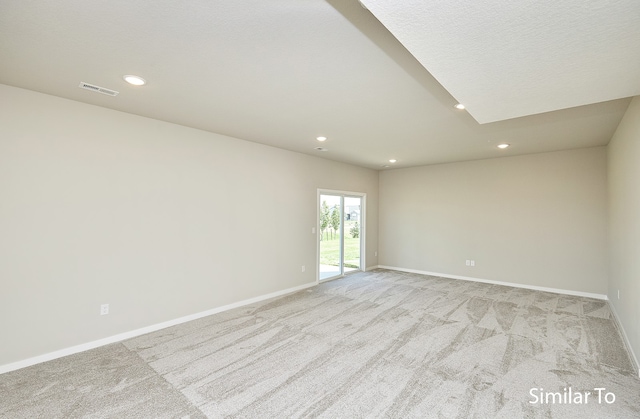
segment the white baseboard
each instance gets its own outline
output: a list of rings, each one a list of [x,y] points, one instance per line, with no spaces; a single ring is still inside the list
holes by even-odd
[[[621,333],[624,343],[626,346],[628,351],[631,355],[631,359],[634,364],[635,369],[638,371],[638,375],[640,379],[640,363],[638,360],[638,358],[634,352],[627,335],[625,330],[621,323],[615,307],[610,300],[608,301],[610,309],[613,314],[614,320],[617,324],[618,329]]]
[[[70,347],[23,360],[8,364],[0,365],[0,374],[16,370],[44,362],[92,349],[109,344],[118,342],[169,327],[187,322],[222,312],[254,303],[288,294],[312,287],[317,285],[316,281],[309,283],[264,295],[230,304],[171,320],[101,339]]]
[[[421,274],[448,278],[455,279],[499,285],[535,290],[561,294],[578,296],[604,300],[608,299],[605,294],[599,294],[577,291],[560,289],[530,285],[482,279],[478,278],[447,274],[423,271],[419,270],[379,265],[379,268],[399,271],[404,272]]]

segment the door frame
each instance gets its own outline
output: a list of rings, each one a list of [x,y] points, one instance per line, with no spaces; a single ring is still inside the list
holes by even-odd
[[[342,265],[341,274],[331,278],[321,281],[324,282],[345,277],[344,270],[344,197],[361,198],[360,235],[360,266],[359,271],[364,272],[366,269],[366,227],[366,193],[349,191],[327,189],[317,188],[316,216],[316,284],[320,283],[320,215],[321,195],[328,195],[341,196],[342,205],[341,206],[341,238],[342,242],[341,249],[341,259]]]

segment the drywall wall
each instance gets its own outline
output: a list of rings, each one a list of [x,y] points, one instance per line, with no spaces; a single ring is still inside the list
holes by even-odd
[[[608,146],[609,237],[609,249],[610,267],[608,296],[623,327],[637,362],[640,355],[640,97],[634,97],[626,113]]]
[[[387,171],[380,174],[380,265],[496,281],[605,295],[607,279],[606,234],[606,148],[592,148],[518,156]],[[466,260],[475,260],[475,267],[466,266]]]
[[[317,188],[363,192],[367,195],[366,233],[368,266],[378,265],[374,253],[377,249],[378,172],[369,170],[42,94],[0,85],[0,322],[0,366],[206,310],[316,281],[316,238],[311,229],[317,225]],[[98,310],[103,303],[110,304],[110,315],[100,316]]]

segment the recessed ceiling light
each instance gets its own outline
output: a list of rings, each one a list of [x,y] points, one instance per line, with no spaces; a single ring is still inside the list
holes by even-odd
[[[391,163],[395,163],[398,161],[395,159],[390,159],[389,162]]]
[[[317,141],[323,142],[327,140],[327,137],[323,136],[318,136],[320,137],[316,137]]]
[[[504,144],[499,144],[497,147],[501,149],[505,149],[509,147],[510,145],[511,144],[502,143]]]
[[[146,84],[146,81],[142,78],[138,76],[132,75],[126,75],[122,77],[124,78],[124,80],[128,83],[136,86],[140,86]]]
[[[459,103],[454,106],[454,107],[459,110],[464,110],[465,108],[465,106],[463,104]]]
[[[316,147],[315,150],[319,151],[324,152],[328,151],[328,149],[321,147]]]

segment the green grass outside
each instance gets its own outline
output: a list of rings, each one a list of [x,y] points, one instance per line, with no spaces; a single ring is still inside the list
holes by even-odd
[[[320,241],[320,264],[334,266],[339,266],[340,239],[335,233],[332,240],[330,235],[325,232],[324,240]],[[345,239],[344,247],[345,257],[344,267],[359,268],[360,248],[360,238],[352,238],[349,234]]]

